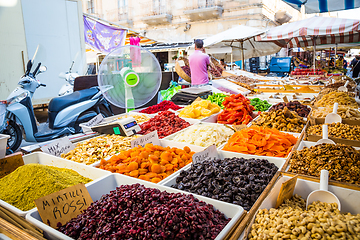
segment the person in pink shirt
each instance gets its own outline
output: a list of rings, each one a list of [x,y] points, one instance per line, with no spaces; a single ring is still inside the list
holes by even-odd
[[[208,74],[207,69],[210,64],[210,57],[206,54],[204,53],[203,42],[201,39],[197,39],[194,41],[195,45],[195,52],[191,54],[189,58],[189,62],[191,74],[191,85],[194,86],[200,86],[207,85],[209,82]]]

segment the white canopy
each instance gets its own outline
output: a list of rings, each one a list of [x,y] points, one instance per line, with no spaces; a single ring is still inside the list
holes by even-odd
[[[215,48],[219,50],[219,49],[223,48],[224,50],[230,47],[232,48],[232,57],[233,61],[269,55],[276,53],[282,48],[271,42],[255,42],[254,37],[266,32],[260,29],[241,25],[235,27],[219,33],[208,38],[204,39],[204,47],[206,48],[206,52],[210,53],[211,49]],[[224,58],[229,55],[227,51],[220,53],[213,53],[213,55],[218,58]],[[194,47],[194,45],[191,46]]]

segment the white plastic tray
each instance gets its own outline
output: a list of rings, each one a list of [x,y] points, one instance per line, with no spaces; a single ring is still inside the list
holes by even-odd
[[[71,169],[77,172],[81,175],[88,178],[95,180],[107,175],[110,175],[111,173],[107,171],[101,169],[97,169],[86,165],[67,160],[57,157],[41,152],[37,152],[27,155],[23,156],[24,164],[36,163],[44,165]],[[4,207],[19,216],[24,216],[32,210],[23,211],[11,205],[4,201],[0,200],[0,206]],[[86,184],[86,186],[91,185],[93,181]]]
[[[186,146],[187,146],[192,150],[190,151],[198,152],[202,151],[206,148],[203,147],[192,145],[185,143],[177,142],[161,139],[160,142],[162,147],[174,147],[182,149]],[[175,172],[158,183],[156,183],[161,185],[166,179],[167,179],[171,177],[181,170],[186,168],[187,167],[191,166],[192,163],[189,163],[189,164],[180,169],[176,172]],[[91,165],[91,166],[98,169],[97,167],[100,165],[100,162],[97,162]],[[108,171],[100,169],[98,170],[100,170],[108,172]],[[124,174],[116,173],[115,174],[123,175]],[[124,176],[126,176],[125,174]],[[136,179],[135,177],[134,179]]]
[[[278,172],[282,168],[286,161],[286,160],[281,158],[265,157],[266,156],[249,157],[252,155],[246,155],[242,158],[249,159],[253,158],[260,159],[265,159],[269,161],[270,163],[274,163],[278,168]],[[187,166],[168,177],[161,182],[161,185],[170,187],[176,183],[176,179],[179,175],[182,170],[187,171],[191,167],[191,164],[189,164],[190,166]],[[228,158],[232,158],[236,156],[225,156],[219,152],[218,157],[221,159]]]
[[[246,154],[235,152],[224,150],[222,150],[225,145],[224,143],[222,146],[218,148],[220,156],[221,157],[227,158],[236,157],[251,158],[255,158],[268,159],[270,162],[270,159],[276,160],[277,159],[281,159],[285,161],[287,158],[291,153],[291,152],[286,156],[282,158],[278,157],[264,156],[256,155]],[[297,138],[301,137],[301,133],[284,132],[284,133],[288,133],[295,136]],[[293,149],[292,150],[293,152]]]
[[[336,195],[340,201],[341,205],[341,212],[349,212],[353,214],[360,214],[360,206],[359,201],[360,195],[360,191],[329,185],[328,190]],[[276,204],[277,198],[280,191],[281,185],[283,183],[291,178],[290,176],[280,176],[267,196],[259,207],[259,209],[267,209],[274,208]],[[320,189],[320,184],[317,182],[315,182],[298,178],[294,191],[294,193],[299,195],[306,200],[307,197],[312,191]],[[245,239],[251,226],[257,214],[255,214],[247,230],[244,231],[242,235],[239,239]]]
[[[187,130],[187,128],[186,128],[184,129],[183,129],[175,133],[164,138],[162,139],[176,142],[178,141],[174,141],[174,138],[179,134]],[[213,123],[205,122],[201,122],[199,123],[194,126],[201,125],[206,125],[213,126],[226,125],[224,124]],[[220,149],[220,147],[221,147],[226,143],[223,143],[216,148]],[[232,128],[231,125],[227,125],[231,128]],[[234,132],[235,134],[235,129]]]
[[[132,184],[137,183],[143,184],[145,187],[156,188],[162,191],[166,191],[172,193],[179,193],[190,194],[186,192],[152,183],[118,174],[112,174],[103,178],[93,182],[93,184],[86,186],[93,200],[94,201],[99,200],[103,194],[106,194],[113,190],[118,186],[123,185],[128,185]],[[208,198],[193,194],[197,198],[202,201],[206,202],[213,205],[215,209],[220,211],[225,214],[225,216],[232,219],[225,227],[216,238],[216,240],[223,239],[226,235],[232,228],[239,219],[244,212],[243,208],[239,206],[223,202]],[[30,213],[26,215],[26,219],[31,223],[40,228],[44,231],[45,237],[49,239],[72,239],[47,225],[43,223],[37,210],[38,209],[32,209]]]

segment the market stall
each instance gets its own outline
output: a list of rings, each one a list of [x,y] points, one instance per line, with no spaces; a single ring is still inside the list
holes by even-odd
[[[128,85],[110,93],[109,101],[126,108],[129,112],[105,118],[98,117],[80,125],[88,137],[73,144],[70,140],[65,144],[63,138],[39,147],[44,153],[32,153],[17,158],[16,162],[9,157],[0,159],[1,165],[11,169],[0,176],[0,233],[12,234],[1,221],[7,221],[22,230],[30,228],[33,235],[49,239],[114,238],[177,239],[241,239],[245,236],[252,239],[283,237],[296,239],[302,237],[326,237],[359,236],[360,230],[358,216],[360,209],[355,203],[360,196],[359,176],[360,160],[359,143],[360,115],[355,82],[347,82],[346,91],[339,90],[347,81],[312,78],[305,79],[266,77],[242,71],[232,71],[229,76],[213,80],[213,85],[181,92],[183,97],[192,95],[192,100],[179,104],[172,98],[144,108],[147,99],[157,93],[160,83],[159,66],[150,53],[135,47],[124,47],[121,52],[126,54],[118,58],[108,58],[100,70],[102,78],[101,87],[123,83],[115,81],[123,78],[128,80]],[[305,200],[311,191],[318,189],[321,170],[328,170],[329,190],[339,196],[341,207],[332,203],[311,203],[307,211]],[[334,103],[338,103],[337,113],[343,118],[341,123],[327,123],[328,137],[336,143],[315,145],[323,134],[322,126],[327,115],[333,112]],[[132,69],[119,66],[133,56],[134,50],[139,49],[142,56],[130,64],[138,64]],[[148,84],[143,76],[154,82],[146,88],[137,89],[134,79],[140,84]],[[1,212],[11,212],[15,221],[5,217]],[[313,223],[305,228],[295,222]],[[66,215],[75,208],[74,215]],[[278,230],[273,224],[281,226]],[[76,202],[67,202],[68,198]]]

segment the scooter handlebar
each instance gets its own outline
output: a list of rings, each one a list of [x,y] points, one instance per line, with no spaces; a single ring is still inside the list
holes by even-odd
[[[46,87],[46,84],[40,83],[40,86]]]

